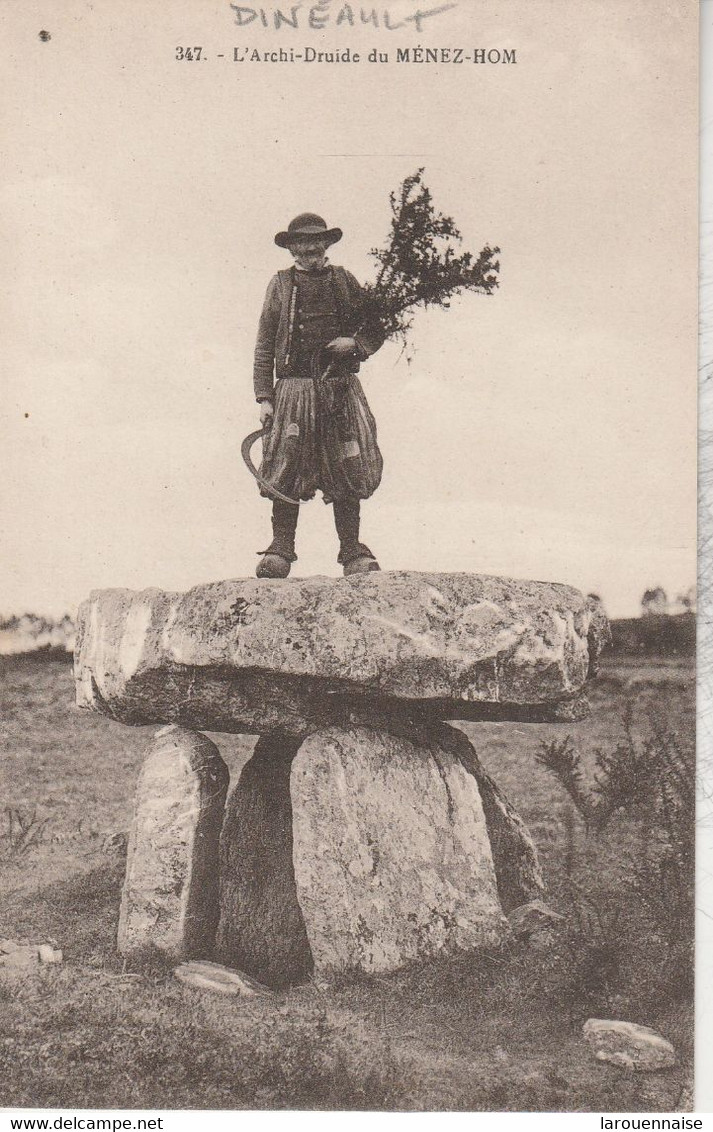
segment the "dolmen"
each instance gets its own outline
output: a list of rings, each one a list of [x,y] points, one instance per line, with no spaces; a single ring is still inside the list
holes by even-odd
[[[432,957],[498,945],[509,935],[507,912],[542,895],[543,881],[534,844],[522,820],[482,766],[466,734],[447,720],[557,722],[586,717],[586,689],[609,631],[601,605],[566,585],[463,574],[376,572],[347,578],[235,579],[199,586],[187,592],[96,590],[80,608],[75,656],[76,704],[130,726],[160,725],[146,752],[137,790],[120,914],[118,948],[125,955],[152,945],[175,959],[217,960],[274,987],[353,970],[377,974]],[[206,731],[258,735],[254,750],[228,797],[229,770]]]

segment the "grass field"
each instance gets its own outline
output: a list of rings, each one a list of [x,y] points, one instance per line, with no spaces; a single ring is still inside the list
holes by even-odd
[[[567,792],[535,758],[542,742],[569,734],[587,767],[599,748],[612,750],[623,740],[623,717],[628,703],[636,743],[662,727],[685,754],[693,751],[695,721],[692,661],[608,662],[592,695],[593,717],[585,723],[557,725],[462,724],[485,765],[523,815],[539,847],[552,906],[567,917],[567,928],[543,947],[512,943],[495,952],[467,955],[378,978],[348,978],[327,989],[309,982],[267,1001],[224,999],[183,987],[155,954],[125,966],[114,950],[123,866],[122,849],[105,844],[106,835],[128,829],[141,754],[153,729],[132,729],[75,710],[69,661],[20,657],[1,661],[4,811],[0,818],[0,937],[53,944],[65,953],[61,967],[43,967],[21,979],[0,976],[0,1106],[109,1108],[278,1108],[531,1111],[669,1111],[691,1106],[681,1095],[689,1080],[692,1055],[692,975],[690,942],[692,906],[682,901],[674,921],[628,883],[652,831],[634,810],[617,815],[603,834],[587,832]],[[588,1016],[625,1018],[655,1027],[674,1043],[680,1059],[675,1069],[658,1074],[635,1074],[596,1061],[581,1041],[581,1024]],[[234,780],[254,743],[246,737],[214,735]],[[9,823],[11,809],[22,816],[26,833]]]

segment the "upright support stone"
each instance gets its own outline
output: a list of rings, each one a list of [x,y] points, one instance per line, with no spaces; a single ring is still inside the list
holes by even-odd
[[[258,740],[252,757],[246,764],[228,801],[220,846],[220,918],[215,952],[221,961],[273,986],[281,986],[302,978],[312,970],[312,959],[295,885],[293,861],[292,812],[290,797],[290,769],[300,741],[282,737],[263,737]]]
[[[218,844],[229,777],[228,770],[215,745],[205,736],[171,724],[158,731],[147,751],[138,784],[133,825],[129,842],[126,875],[122,896],[117,949],[124,955],[152,945],[174,959],[211,957],[218,918]]]
[[[457,728],[444,724],[434,730],[444,748],[452,751],[476,779],[481,799],[496,872],[498,894],[505,913],[541,897],[546,889],[535,844],[523,820],[497,785],[484,769],[474,748],[465,734]]]
[[[370,972],[389,970],[418,959],[495,944],[508,932],[502,907],[541,893],[542,883],[536,851],[521,819],[485,774],[466,735],[449,725],[421,726],[398,724],[395,730],[356,727],[326,729],[301,742],[285,737],[261,737],[229,800],[221,840],[221,914],[217,940],[217,958],[275,987],[300,980],[314,969],[324,974],[355,968]]]
[[[291,778],[295,881],[316,971],[330,973],[355,968],[372,973],[395,969],[411,961],[500,943],[508,931],[498,897],[495,872],[477,781],[457,757],[434,741],[424,742],[364,728],[330,728],[307,737],[293,762]]]

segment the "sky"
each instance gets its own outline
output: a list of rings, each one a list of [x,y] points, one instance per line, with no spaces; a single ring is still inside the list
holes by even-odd
[[[696,486],[697,80],[694,0],[461,0],[417,26],[406,18],[427,4],[401,0],[375,5],[380,25],[334,26],[342,0],[323,0],[324,31],[308,28],[309,3],[298,8],[299,28],[236,24],[235,9],[214,0],[1,1],[0,18],[6,53],[0,176],[3,340],[1,404],[4,464],[0,519],[6,549],[0,567],[0,613],[70,613],[95,587],[183,589],[206,581],[251,575],[269,536],[269,510],[240,459],[240,442],[260,424],[252,389],[252,351],[263,295],[272,273],[291,262],[272,239],[299,211],[317,211],[346,234],[330,255],[365,281],[375,273],[368,251],[387,237],[390,192],[420,165],[437,207],[455,218],[467,249],[500,246],[500,287],[492,297],[463,296],[449,310],[416,315],[409,359],[389,343],[362,368],[362,382],[377,420],[385,467],[383,485],[363,507],[363,535],[385,569],[454,570],[561,581],[601,594],[611,616],[636,615],[644,588],[661,584],[673,597],[695,582]],[[331,510],[316,499],[299,516],[296,574],[339,574]],[[232,49],[288,47],[389,52],[388,64],[234,63]],[[515,49],[516,64],[398,64],[395,49],[420,46]],[[176,60],[177,45],[203,45],[201,61]],[[268,24],[277,5],[263,4]]]

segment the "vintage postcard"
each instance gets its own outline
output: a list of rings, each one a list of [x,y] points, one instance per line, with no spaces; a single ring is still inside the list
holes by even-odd
[[[8,1110],[142,1110],[147,1118],[187,1110],[601,1113],[672,1113],[668,1127],[693,1127],[694,978],[697,293],[698,258],[698,5],[692,0],[250,0],[0,0],[5,59],[2,101],[4,552],[0,590],[3,809],[0,815],[0,1103]]]

